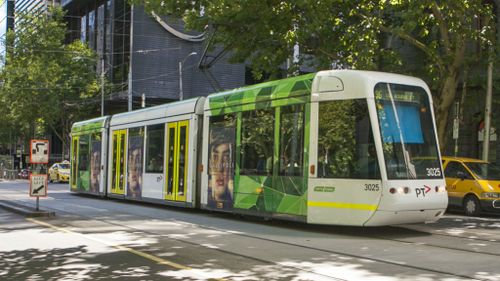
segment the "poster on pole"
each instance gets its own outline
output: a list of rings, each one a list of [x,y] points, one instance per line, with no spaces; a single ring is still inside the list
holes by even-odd
[[[30,149],[30,163],[33,164],[48,164],[49,160],[49,141],[47,140],[31,140]]]
[[[31,174],[30,177],[30,196],[33,197],[46,197],[47,195],[47,182],[48,176],[45,174]]]

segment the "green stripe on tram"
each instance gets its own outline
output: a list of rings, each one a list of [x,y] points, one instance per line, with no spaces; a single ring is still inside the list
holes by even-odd
[[[87,133],[97,132],[101,130],[104,127],[105,123],[105,118],[100,118],[96,120],[95,121],[91,120],[88,122],[75,123],[75,124],[71,130],[73,134],[80,134],[84,132]]]
[[[258,213],[265,212],[303,216],[307,216],[307,184],[310,126],[310,106],[312,83],[316,73],[304,75],[250,86],[215,94],[208,96],[209,108],[212,116],[234,113],[237,114],[236,160],[234,195],[234,208],[249,210]],[[258,176],[240,175],[241,131],[241,122],[242,116],[240,112],[268,108],[276,108],[275,114],[274,149],[274,166],[273,174],[268,176]],[[280,137],[281,107],[304,104],[304,137],[304,157],[303,176],[283,176],[278,174],[277,168],[279,164],[280,152],[278,141]]]
[[[217,115],[250,110],[302,103],[308,102],[310,99],[312,80],[316,74],[312,73],[295,77],[274,81],[268,82],[215,94],[208,97],[209,105],[212,115]]]

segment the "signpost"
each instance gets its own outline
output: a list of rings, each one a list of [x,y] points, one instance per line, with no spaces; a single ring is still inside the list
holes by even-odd
[[[33,164],[48,164],[49,156],[49,141],[47,140],[31,140],[30,151],[30,163]]]
[[[36,197],[36,210],[39,211],[39,197],[47,197],[47,190],[48,186],[47,182],[48,178],[46,165],[48,164],[49,160],[49,140],[31,140],[30,149],[30,163],[32,166],[32,170],[34,173],[30,175],[30,197]],[[36,170],[35,168],[35,164],[41,164]],[[41,172],[42,169],[45,172]]]

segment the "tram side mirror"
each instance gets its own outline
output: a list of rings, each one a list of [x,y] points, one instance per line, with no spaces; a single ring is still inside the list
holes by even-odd
[[[461,181],[465,180],[466,178],[466,174],[463,172],[457,172],[458,179],[459,177]]]

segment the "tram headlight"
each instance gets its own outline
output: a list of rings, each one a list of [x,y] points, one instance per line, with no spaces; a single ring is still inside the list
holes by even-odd
[[[446,186],[437,186],[436,185],[435,190],[437,193],[443,192],[446,192]]]
[[[410,192],[410,188],[408,187],[402,187],[394,188],[395,187],[391,188],[390,187],[389,192],[392,194],[398,193],[399,194],[408,194]]]
[[[489,198],[500,198],[500,193],[492,192],[485,192],[487,193],[482,193],[482,197]]]

